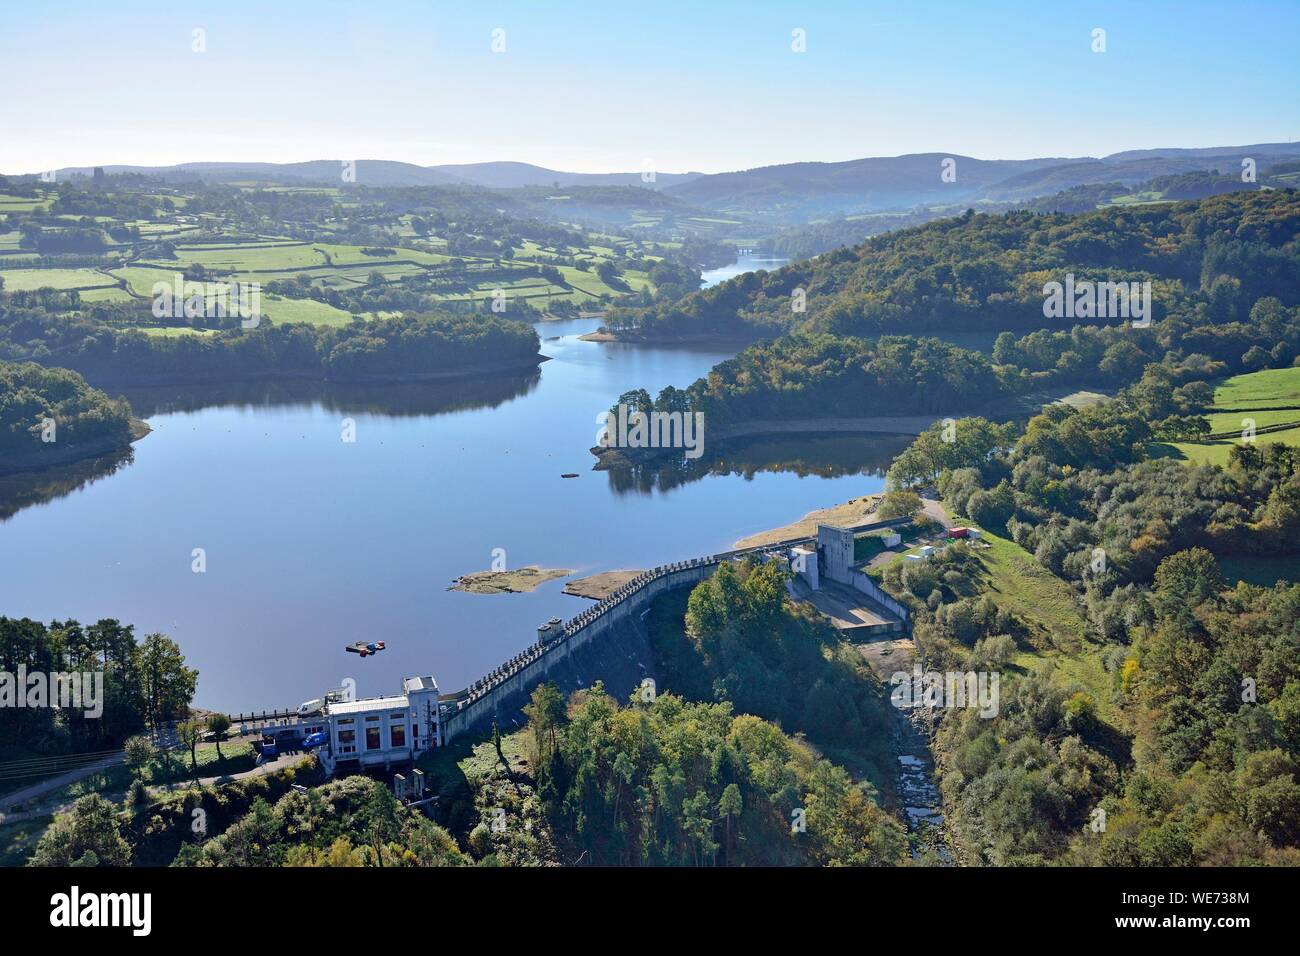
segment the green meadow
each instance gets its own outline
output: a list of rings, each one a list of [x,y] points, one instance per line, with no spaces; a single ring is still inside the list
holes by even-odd
[[[1240,433],[1247,427],[1246,419],[1253,420],[1255,430],[1294,422],[1296,427],[1255,435],[1257,445],[1281,443],[1300,447],[1300,366],[1282,369],[1271,369],[1234,376],[1221,381],[1215,388],[1213,406],[1205,412],[1213,434]],[[1153,457],[1172,457],[1196,464],[1227,465],[1232,446],[1241,443],[1242,439],[1236,436],[1202,441],[1153,443],[1148,450]]]
[[[43,288],[49,288],[61,290],[78,290],[111,287],[115,285],[114,279],[94,269],[88,268],[62,269],[45,269],[18,268],[0,270],[0,275],[4,280],[4,289],[11,292],[18,291],[31,291]]]

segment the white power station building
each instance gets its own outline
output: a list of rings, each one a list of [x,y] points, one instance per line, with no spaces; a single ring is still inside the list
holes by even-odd
[[[311,735],[323,733],[326,741],[315,750],[323,767],[329,774],[358,772],[370,768],[389,769],[413,763],[426,752],[445,743],[440,719],[438,686],[433,676],[405,677],[401,695],[344,700],[329,696],[316,712],[293,718],[287,717],[261,727],[263,734],[297,742]]]

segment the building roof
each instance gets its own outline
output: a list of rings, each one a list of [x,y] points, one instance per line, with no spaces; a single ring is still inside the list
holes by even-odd
[[[369,712],[375,712],[396,709],[405,709],[408,705],[408,698],[403,695],[396,696],[367,698],[327,704],[327,712],[333,716]]]
[[[438,686],[435,679],[431,676],[406,677],[403,682],[403,688],[406,694],[418,691],[425,690],[437,692]]]

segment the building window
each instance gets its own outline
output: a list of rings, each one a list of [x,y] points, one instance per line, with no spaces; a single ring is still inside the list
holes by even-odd
[[[367,727],[365,730],[366,750],[372,750],[381,749],[380,727]]]
[[[390,732],[391,746],[394,748],[400,748],[405,746],[405,725],[395,724],[390,727]]]
[[[338,734],[338,740],[340,744],[355,744],[356,732],[353,730],[340,730]]]

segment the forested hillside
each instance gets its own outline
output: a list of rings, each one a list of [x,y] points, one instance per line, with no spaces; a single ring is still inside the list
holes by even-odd
[[[709,329],[734,333],[743,328],[785,336],[752,346],[685,390],[669,389],[649,403],[656,409],[702,410],[717,425],[739,420],[969,412],[982,403],[1062,386],[1117,388],[1135,382],[1149,363],[1162,363],[1164,379],[1178,387],[1216,375],[1290,365],[1300,349],[1300,192],[1280,190],[1217,196],[1201,201],[1072,215],[1018,212],[1000,216],[968,215],[894,233],[773,272],[748,273],[663,308],[620,313],[615,319],[648,336]],[[1151,282],[1153,315],[1149,323],[1126,319],[1044,317],[1044,286],[1071,273],[1081,282]],[[999,331],[989,357],[944,342],[911,336]],[[806,312],[793,311],[799,289],[806,295]],[[1161,419],[1177,410],[1167,401]]]
[[[923,567],[898,562],[883,569],[883,584],[915,609],[914,633],[927,658],[938,668],[995,667],[1003,674],[1002,709],[992,721],[961,712],[942,713],[935,749],[954,836],[969,861],[1000,865],[1054,862],[1112,865],[1293,864],[1300,849],[1300,740],[1295,729],[1300,687],[1300,585],[1291,583],[1300,546],[1300,455],[1285,433],[1237,441],[1224,468],[1151,455],[1153,435],[1198,431],[1196,410],[1209,389],[1194,366],[1151,364],[1140,381],[1094,409],[1054,406],[1021,427],[960,418],[954,426],[958,441],[943,442],[940,426],[925,431],[889,473],[899,486],[936,482],[949,511],[985,529],[978,548],[956,543]],[[1020,598],[1030,581],[1050,582],[1059,599]],[[1226,569],[1241,567],[1270,587],[1230,582]]]
[[[1300,229],[1300,196],[1293,189],[1220,195],[1202,201],[1112,208],[1081,214],[1013,212],[1002,215],[967,214],[877,236],[853,249],[842,249],[771,272],[748,273],[673,303],[637,310],[615,310],[610,326],[633,329],[648,337],[706,331],[735,332],[748,328],[768,334],[796,329],[826,331],[839,334],[1034,329],[1044,327],[1043,284],[1072,272],[1079,280],[1152,281],[1156,320],[1169,316],[1200,318],[1203,305],[1214,322],[1243,320],[1256,299],[1268,294],[1295,305],[1300,289],[1294,242]],[[797,311],[796,289],[806,296],[806,311]]]

